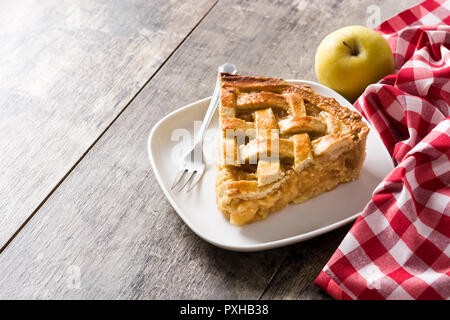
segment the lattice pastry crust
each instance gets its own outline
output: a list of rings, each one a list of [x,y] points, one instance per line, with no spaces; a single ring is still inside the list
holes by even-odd
[[[297,203],[303,202],[326,191],[333,189],[340,183],[357,179],[365,158],[365,143],[369,129],[361,119],[360,115],[338,104],[336,100],[318,95],[310,87],[291,84],[281,79],[260,77],[250,77],[220,73],[221,91],[219,112],[221,130],[219,134],[216,188],[218,209],[234,224],[241,225],[265,218],[271,212],[279,210],[292,202]]]

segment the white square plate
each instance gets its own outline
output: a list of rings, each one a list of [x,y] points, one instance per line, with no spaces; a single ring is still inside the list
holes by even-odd
[[[163,191],[171,204],[182,219],[198,236],[215,245],[226,249],[238,251],[258,251],[283,246],[308,239],[333,230],[355,219],[370,199],[373,191],[380,182],[393,168],[393,162],[375,130],[371,128],[367,141],[367,156],[359,179],[353,182],[341,184],[334,190],[322,194],[302,204],[290,205],[278,212],[270,214],[266,220],[239,227],[230,224],[216,208],[215,183],[215,165],[218,124],[217,111],[211,122],[204,144],[205,159],[207,164],[204,175],[199,184],[188,193],[175,191],[170,191],[171,184],[179,168],[182,156],[188,151],[194,136],[194,126],[197,130],[208,108],[210,98],[206,98],[179,109],[159,121],[151,131],[148,141],[149,157],[156,177]],[[336,92],[318,83],[300,80],[288,80],[293,83],[308,85],[319,94],[329,97],[333,97],[342,105],[356,111],[351,104]]]

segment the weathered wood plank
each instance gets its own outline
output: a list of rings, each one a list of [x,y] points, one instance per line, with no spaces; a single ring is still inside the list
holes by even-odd
[[[104,135],[0,256],[0,298],[260,298],[295,298],[296,289],[300,291],[297,298],[317,297],[317,290],[310,285],[312,280],[345,233],[345,228],[304,243],[285,248],[256,253],[234,253],[215,248],[197,237],[185,226],[164,198],[151,171],[146,152],[146,140],[151,127],[164,115],[183,105],[211,94],[215,81],[216,66],[226,61],[236,62],[241,72],[288,78],[314,79],[313,64],[315,48],[325,34],[352,21],[349,16],[354,16],[360,24],[364,16],[349,9],[369,5],[369,0],[354,1],[344,6],[341,1],[253,1],[221,0]],[[282,286],[292,286],[283,279],[290,279],[295,285],[290,289]],[[298,278],[294,272],[298,269],[306,274]],[[397,1],[398,12],[406,1]]]
[[[317,238],[309,240],[303,243],[292,246],[289,253],[273,279],[261,298],[264,299],[329,299],[328,295],[319,290],[314,287],[313,282],[316,277],[345,235],[351,226],[346,226],[337,230],[321,236]]]
[[[216,0],[164,1],[137,0],[132,2],[120,1],[63,1],[57,0],[35,1],[18,0],[0,2],[0,174],[0,249],[4,245],[94,142],[163,62],[214,4]]]

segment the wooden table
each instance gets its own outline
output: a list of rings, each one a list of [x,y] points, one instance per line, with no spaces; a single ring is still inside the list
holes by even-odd
[[[382,20],[420,2],[416,0],[380,0],[375,7],[372,0],[287,1],[193,0],[150,1],[146,0],[122,1],[17,0],[0,3],[0,248],[0,298],[109,298],[132,299],[174,298],[325,299],[330,298],[311,283],[347,232],[348,226],[309,241],[278,249],[254,253],[235,253],[216,248],[197,237],[178,217],[158,186],[147,159],[146,139],[155,122],[175,109],[211,94],[214,86],[217,66],[226,61],[234,62],[242,73],[314,80],[313,61],[317,45],[326,34],[345,25],[370,23],[378,11]]]

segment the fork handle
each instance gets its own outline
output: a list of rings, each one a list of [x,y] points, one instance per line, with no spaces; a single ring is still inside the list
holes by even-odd
[[[196,139],[195,144],[202,143],[204,139],[206,131],[214,114],[219,102],[220,84],[220,79],[218,75],[217,79],[216,84],[213,95],[210,102],[208,109],[202,122]],[[229,63],[225,63],[218,68],[218,73],[225,72],[232,74],[234,74],[238,71],[234,64]]]

